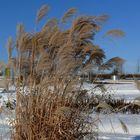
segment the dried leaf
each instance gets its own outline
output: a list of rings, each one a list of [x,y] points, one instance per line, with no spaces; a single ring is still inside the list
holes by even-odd
[[[58,22],[58,20],[56,19],[50,19],[52,20],[48,20],[48,21],[45,25],[43,29],[46,30],[50,30],[57,26]]]
[[[120,65],[124,64],[125,60],[119,57],[113,57],[115,58],[110,58],[112,59],[108,60],[106,64],[111,65]]]
[[[108,104],[104,102],[100,103],[96,106],[97,110],[99,108],[110,110],[113,110],[113,107]]]
[[[96,23],[101,24],[108,20],[109,16],[107,15],[102,15],[100,16],[93,16],[93,20],[94,19]]]
[[[109,30],[108,32],[105,32],[107,33],[103,36],[108,37],[106,36],[112,37],[121,38],[125,36],[125,34],[122,30],[116,29],[111,29],[113,30]]]
[[[48,5],[43,5],[39,10],[37,13],[36,19],[36,23],[38,23],[47,13],[49,9]]]
[[[8,57],[10,59],[12,56],[13,44],[12,36],[11,38],[10,36],[7,42]]]
[[[95,86],[94,89],[99,88],[103,93],[107,91],[106,86],[105,88],[104,84],[99,84]]]
[[[124,132],[127,132],[125,133],[129,132],[128,129],[128,128],[125,123],[121,120],[119,119],[121,126]]]
[[[6,67],[6,64],[4,62],[0,61],[0,70],[1,70]]]
[[[135,84],[136,88],[140,91],[140,81],[136,80],[135,79]]]
[[[76,12],[77,11],[76,8],[72,8],[70,9],[66,12],[62,18],[61,22],[64,23],[68,21],[68,19],[70,19]]]
[[[25,31],[24,29],[24,25],[21,23],[17,25],[17,39],[19,39]]]
[[[140,101],[134,101],[133,104],[139,106],[140,106]]]

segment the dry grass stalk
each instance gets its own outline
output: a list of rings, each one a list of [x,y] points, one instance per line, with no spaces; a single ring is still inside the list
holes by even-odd
[[[37,13],[36,19],[36,23],[38,23],[47,13],[49,9],[48,5],[43,5],[39,10]]]
[[[0,61],[0,70],[1,70],[6,67],[6,64],[2,61]]]
[[[76,13],[77,9],[73,8],[72,8],[68,10],[64,15],[61,22],[63,23],[67,22],[68,18],[69,19]]]
[[[125,36],[125,33],[121,30],[117,29],[113,29],[109,31],[104,35],[107,36],[120,38]]]
[[[140,81],[135,79],[135,84],[137,89],[140,90]]]
[[[9,37],[7,44],[8,55],[8,59],[10,59],[12,56],[13,43],[13,41],[11,37]]]

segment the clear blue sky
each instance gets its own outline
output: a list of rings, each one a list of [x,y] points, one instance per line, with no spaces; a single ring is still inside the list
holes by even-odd
[[[9,36],[15,37],[16,31],[16,25],[21,22],[23,22],[27,31],[33,31],[36,12],[42,4],[48,4],[50,7],[50,11],[48,15],[44,21],[51,17],[56,17],[58,18],[62,16],[65,11],[69,8],[74,7],[78,9],[78,15],[99,15],[106,14],[110,16],[110,19],[105,24],[102,31],[96,38],[96,44],[99,44],[103,49],[104,47],[107,57],[110,58],[116,56],[120,56],[126,60],[125,69],[126,72],[136,72],[136,67],[137,59],[140,58],[140,4],[140,0],[0,0],[0,60],[7,61],[7,57],[5,45],[7,40]],[[126,32],[126,37],[122,39],[111,41],[103,39],[102,38],[101,34],[106,31],[113,28],[121,29]]]

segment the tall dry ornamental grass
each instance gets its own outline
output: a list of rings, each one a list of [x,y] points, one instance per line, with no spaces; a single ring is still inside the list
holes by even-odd
[[[89,116],[90,112],[89,105],[93,100],[81,91],[82,86],[82,82],[79,75],[84,72],[91,69],[93,64],[97,68],[102,68],[105,55],[104,51],[98,46],[94,44],[94,37],[97,32],[100,31],[103,22],[107,20],[108,16],[84,16],[76,17],[72,22],[71,27],[66,29],[64,23],[68,22],[77,10],[73,8],[68,10],[60,20],[56,19],[49,19],[41,30],[36,32],[26,32],[22,23],[17,26],[17,34],[15,46],[16,46],[17,54],[15,58],[12,57],[11,52],[11,48],[13,48],[10,43],[9,65],[15,70],[16,76],[16,86],[17,90],[16,95],[16,99],[17,103],[16,108],[16,113],[15,126],[13,130],[12,138],[16,140],[81,140],[88,136],[88,139],[94,139],[95,133],[93,133],[93,126],[91,126]],[[47,14],[49,7],[45,5],[37,12],[36,26],[42,18]],[[65,28],[61,28],[63,24]],[[11,38],[9,42],[12,42]],[[105,66],[107,67],[107,62]]]

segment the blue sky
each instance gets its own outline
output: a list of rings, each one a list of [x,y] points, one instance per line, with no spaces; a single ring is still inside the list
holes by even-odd
[[[95,43],[100,45],[105,51],[108,59],[109,58],[117,56],[124,58],[126,61],[124,69],[125,69],[125,72],[136,72],[137,59],[140,58],[140,26],[140,0],[0,0],[0,60],[7,61],[6,46],[6,42],[9,36],[15,38],[16,32],[16,24],[23,22],[27,31],[33,31],[34,27],[36,12],[42,4],[48,4],[50,7],[50,11],[48,15],[44,20],[44,23],[48,19],[52,17],[60,18],[63,14],[68,8],[74,7],[78,9],[78,15],[99,15],[106,14],[110,16],[110,18],[105,24],[102,31],[97,35]],[[125,38],[121,39],[115,39],[113,42],[107,39],[102,38],[103,33],[112,28],[121,29],[126,32]]]

